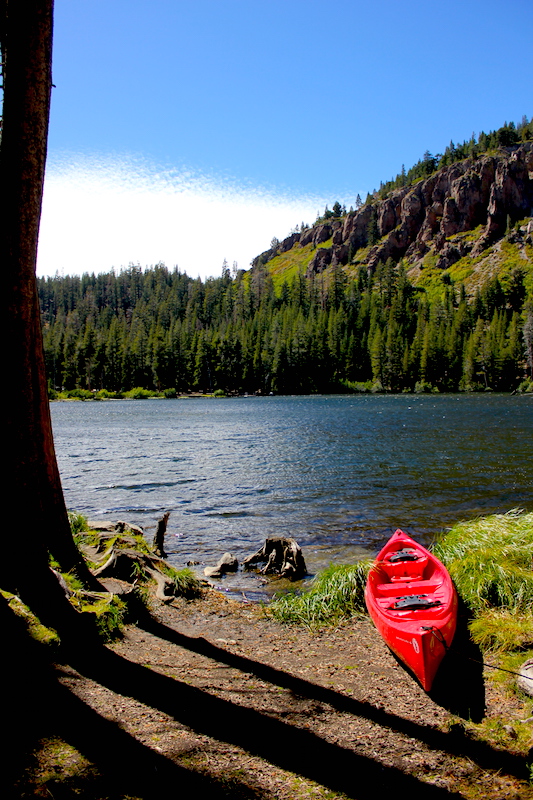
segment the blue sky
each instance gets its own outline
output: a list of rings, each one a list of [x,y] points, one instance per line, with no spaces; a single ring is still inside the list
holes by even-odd
[[[283,238],[298,222],[312,223],[325,206],[338,200],[347,206],[422,157],[425,151],[442,152],[451,139],[456,142],[533,114],[533,1],[525,0],[451,0],[447,3],[341,0],[334,3],[296,0],[55,0],[54,79],[47,172],[38,263],[38,274],[98,272],[139,262],[143,267],[162,261],[195,276],[219,275],[224,259],[243,268],[276,237]]]

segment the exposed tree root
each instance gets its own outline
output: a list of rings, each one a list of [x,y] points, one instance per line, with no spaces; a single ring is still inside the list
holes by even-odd
[[[114,529],[94,530],[87,534],[87,541],[79,546],[93,562],[92,574],[99,579],[121,581],[132,587],[137,584],[155,582],[155,598],[164,603],[170,603],[175,596],[196,596],[200,593],[201,583],[191,574],[187,573],[184,581],[182,573],[175,570],[164,561],[160,554],[164,552],[164,539],[169,513],[166,513],[159,521],[152,549],[142,537],[123,523],[117,523]],[[128,594],[127,588],[122,594]]]

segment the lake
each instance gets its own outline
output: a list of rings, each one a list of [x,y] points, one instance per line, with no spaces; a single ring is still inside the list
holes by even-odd
[[[258,397],[51,403],[56,450],[67,506],[93,519],[123,520],[141,525],[151,540],[158,518],[167,510],[171,511],[166,542],[170,562],[178,568],[193,560],[211,566],[228,550],[240,560],[258,550],[268,535],[291,535],[301,544],[311,574],[331,563],[350,563],[364,555],[374,555],[398,526],[426,544],[457,521],[519,507],[533,511],[533,397],[486,394],[462,395],[390,395]],[[256,600],[276,588],[270,581],[266,587],[253,572],[224,578],[220,585]]]

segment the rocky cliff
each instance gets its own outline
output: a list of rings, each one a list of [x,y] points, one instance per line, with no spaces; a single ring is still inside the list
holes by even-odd
[[[510,223],[533,216],[533,142],[527,142],[516,147],[501,149],[496,153],[455,163],[412,185],[392,192],[384,199],[370,203],[342,218],[332,219],[299,233],[293,233],[274,248],[257,257],[253,264],[266,263],[278,254],[311,243],[315,247],[331,239],[331,246],[318,248],[307,268],[307,276],[321,272],[329,265],[347,265],[357,252],[369,245],[369,231],[373,226],[375,243],[365,255],[364,261],[371,270],[381,261],[406,259],[413,266],[431,251],[437,256],[437,267],[446,269],[467,254],[476,255],[504,236]],[[453,238],[458,234],[473,230],[483,225],[482,234],[469,242],[463,237]],[[526,230],[526,237],[531,241],[532,234],[530,223]]]

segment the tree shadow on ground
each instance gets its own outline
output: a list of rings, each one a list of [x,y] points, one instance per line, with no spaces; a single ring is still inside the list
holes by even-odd
[[[467,757],[483,769],[498,770],[521,779],[528,777],[527,768],[521,756],[494,748],[490,744],[473,739],[462,729],[455,728],[448,732],[425,726],[377,707],[368,702],[349,697],[333,689],[319,685],[276,668],[243,656],[232,653],[199,637],[189,637],[149,617],[139,621],[139,626],[155,636],[229,666],[254,675],[260,679],[288,689],[297,695],[328,704],[339,711],[363,718],[422,742],[430,747],[450,754]],[[482,665],[476,664],[474,681],[482,680]]]
[[[60,655],[58,649],[37,643],[29,634],[23,621],[9,610],[0,596],[0,619],[5,653],[0,661],[0,679],[4,688],[2,702],[2,729],[4,734],[0,757],[0,795],[3,800],[38,797],[66,800],[80,799],[123,800],[127,797],[159,800],[163,795],[207,797],[214,800],[271,800],[271,795],[232,777],[225,779],[213,778],[182,766],[140,742],[115,723],[104,718],[59,682],[57,669],[51,659]],[[66,775],[43,774],[38,754],[46,742],[61,746],[66,742],[89,762]],[[87,659],[98,658],[98,654],[94,653]]]
[[[327,741],[312,732],[230,702],[129,661],[102,646],[77,647],[61,653],[61,662],[70,664],[81,673],[117,693],[128,696],[170,715],[195,732],[235,745],[271,763],[357,800],[369,800],[380,792],[401,792],[422,800],[459,796]],[[172,786],[177,794],[195,792],[211,798],[267,798],[271,795],[237,780],[230,788],[222,780],[199,774],[150,749],[82,702],[57,680],[57,674],[49,660],[49,650],[31,640],[18,626],[18,631],[4,629],[12,657],[3,662],[4,686],[19,701],[3,722],[10,734],[4,749],[5,766],[3,774],[8,786],[16,785],[27,762],[20,754],[34,752],[41,737],[55,735],[71,745],[95,766],[106,790],[105,794],[95,786],[93,796],[116,799],[131,796],[138,798],[158,798]],[[524,759],[497,751],[487,745],[473,742],[463,734],[448,734],[425,727],[248,658],[237,656],[202,639],[190,638],[152,620],[143,624],[147,631],[166,640],[280,686],[284,686],[300,696],[314,698],[341,710],[402,732],[449,753],[461,753],[481,765],[525,778]],[[58,800],[79,796],[64,786],[53,795]]]
[[[421,800],[432,800],[459,795],[419,780],[395,767],[387,766],[344,747],[329,742],[310,731],[290,724],[253,709],[241,706],[210,694],[203,690],[168,677],[126,660],[111,651],[102,648],[97,652],[70,654],[69,662],[79,672],[118,693],[130,696],[169,715],[196,732],[236,746],[284,770],[298,774],[323,786],[358,800],[373,800],[378,792],[399,792]],[[264,665],[246,659],[248,671],[264,678]],[[286,679],[293,677],[274,669],[270,677],[276,685],[284,685]],[[303,681],[293,690],[305,696],[314,685]],[[210,656],[220,655],[217,660],[227,663],[228,653],[215,647]]]

